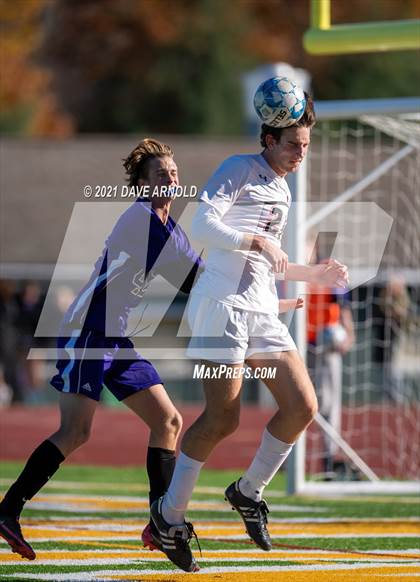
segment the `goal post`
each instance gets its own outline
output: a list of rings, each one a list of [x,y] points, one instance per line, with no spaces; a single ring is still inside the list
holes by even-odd
[[[291,260],[305,262],[309,236],[318,228],[320,233],[331,218],[341,225],[338,217],[345,206],[354,202],[356,210],[345,218],[345,235],[340,246],[337,238],[333,244],[335,258],[350,253],[350,261],[362,284],[351,290],[349,302],[354,321],[355,341],[350,351],[342,358],[341,386],[335,386],[340,391],[341,417],[338,428],[320,413],[295,446],[288,465],[288,493],[318,494],[397,493],[420,493],[420,455],[420,374],[418,370],[420,347],[420,248],[418,233],[420,217],[419,177],[420,127],[420,98],[322,102],[316,104],[317,124],[314,129],[308,161],[289,182],[298,211],[292,213],[289,228],[288,252]],[[360,210],[362,203],[372,203],[392,219],[392,226],[383,249],[381,265],[369,265],[377,235],[383,226],[381,216],[367,223]],[[326,481],[322,463],[326,442],[334,443],[335,457],[354,469],[353,480],[343,474],[339,480]],[[291,330],[301,354],[306,355],[315,348],[307,342],[307,315],[303,309],[295,313]],[[295,287],[291,292],[300,294],[303,287]]]
[[[366,52],[409,50],[420,48],[420,39],[419,35],[420,21],[416,19],[402,20],[394,20],[378,22],[367,22],[335,25],[331,25],[331,0],[311,0],[311,28],[305,32],[303,41],[305,49],[312,55],[329,55],[361,53]]]

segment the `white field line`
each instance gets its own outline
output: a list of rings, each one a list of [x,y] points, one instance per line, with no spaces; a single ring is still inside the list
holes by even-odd
[[[82,507],[76,503],[72,504],[62,503],[38,502],[35,505],[32,501],[26,507],[34,511],[59,511],[67,513],[97,514],[112,513],[119,513],[129,515],[149,515],[149,507],[140,507],[126,508],[116,507],[112,508],[100,507],[95,508],[91,507]],[[198,507],[195,503],[190,506],[190,512],[198,511],[205,512],[223,511],[227,509],[227,505],[219,504],[219,506],[207,507]],[[270,506],[270,511],[295,512],[309,513],[305,510],[295,510],[294,508],[282,506]],[[324,512],[324,509],[312,509],[313,513]],[[285,518],[280,521],[291,521]],[[272,522],[277,518],[273,518],[269,520]],[[325,512],[330,512],[328,508]]]
[[[49,482],[45,485],[45,489],[86,490],[93,489],[109,491],[120,491],[123,489],[130,491],[149,492],[149,485],[126,483],[120,483],[84,482],[64,481],[54,480]],[[198,486],[193,490],[197,493],[208,494],[224,495],[225,488],[220,487]],[[281,498],[286,496],[286,492],[270,491],[267,493],[269,497],[274,497]],[[0,486],[8,487],[12,484],[13,479],[0,478]]]
[[[69,523],[68,525],[54,525],[54,523],[47,523],[43,524],[23,524],[25,529],[32,530],[47,529],[53,531],[71,531],[83,529],[84,530],[116,532],[136,532],[139,534],[141,528],[141,524],[137,525],[110,524],[106,523],[102,524],[89,524],[89,523],[81,525],[73,524]],[[146,521],[142,523],[146,526]]]
[[[127,491],[140,492],[149,492],[149,486],[141,483],[136,484],[132,483],[119,483],[87,482],[51,480],[45,485],[43,489],[60,489],[73,491],[76,489],[82,490],[87,490],[91,489],[109,491],[121,491],[122,488]],[[419,496],[392,496],[388,495],[368,496],[359,496],[352,497],[352,501],[394,502],[397,503],[408,503],[419,504]],[[198,486],[194,489],[195,493],[224,495],[224,488],[220,487],[202,486]],[[286,492],[268,490],[266,492],[268,499],[273,498],[282,498],[287,496]],[[0,486],[9,487],[12,483],[14,479],[0,478]],[[345,498],[341,495],[328,496],[330,500],[342,501]],[[319,498],[306,496],[306,500],[317,502]]]
[[[29,502],[26,507],[36,510],[55,509],[60,509],[64,511],[71,511],[73,507],[79,511],[89,511],[94,512],[103,511],[107,511],[106,507],[83,508],[78,505],[77,501],[85,503],[90,501],[94,504],[108,502],[112,503],[117,502],[126,503],[134,506],[130,508],[108,508],[109,511],[129,512],[149,511],[148,505],[149,501],[147,497],[125,496],[106,496],[67,494],[54,494],[42,495]],[[332,509],[322,507],[280,504],[270,504],[271,511],[277,511],[301,513],[328,513]],[[226,503],[220,499],[196,500],[193,499],[190,504],[190,509],[193,510],[207,511],[224,510],[228,507]]]
[[[358,570],[368,567],[364,562],[359,564],[325,564],[294,566],[283,566],[280,571],[278,566],[264,566],[260,565],[244,567],[231,567],[227,566],[224,568],[215,567],[203,568],[198,572],[193,575],[197,577],[207,574],[227,574],[231,572],[273,572],[323,571],[335,571]],[[46,580],[55,582],[90,581],[109,579],[114,579],[109,577],[128,575],[129,576],[137,576],[154,575],[156,576],[180,574],[180,569],[159,571],[154,570],[131,570],[101,570],[93,572],[61,573],[48,574],[36,573],[36,580]],[[401,562],[394,563],[370,562],[368,568],[401,568]],[[30,573],[18,572],[20,573],[8,574],[9,579],[15,578],[22,579],[34,579],[34,574]],[[406,562],[403,567],[414,567],[418,566],[418,562]]]
[[[88,523],[80,524],[76,523],[60,524],[55,524],[54,522],[36,523],[23,523],[24,529],[34,531],[43,530],[60,531],[64,532],[69,531],[77,531],[81,530],[85,531],[124,532],[139,532],[141,528],[146,523],[138,521],[140,523],[128,524],[109,523],[93,524]],[[197,525],[197,529],[201,532],[210,532],[216,530],[227,530],[235,531],[243,526],[237,520],[229,522],[201,522]],[[270,520],[271,524],[282,525],[293,524],[289,521],[286,522]],[[343,522],[355,526],[360,524],[357,522]],[[293,522],[294,526],[297,523]],[[308,525],[314,525],[310,523]],[[281,535],[290,535],[284,534]]]
[[[129,515],[145,514],[149,513],[149,507],[134,507],[130,508],[122,507],[86,507],[80,506],[77,502],[71,503],[57,503],[46,501],[36,501],[28,503],[26,507],[31,510],[40,511],[52,510],[73,513],[87,513],[91,514],[98,513],[121,513]],[[194,502],[190,506],[190,511],[212,512],[217,511],[224,511],[228,509],[227,504],[220,502],[213,502],[212,507],[208,502],[202,503],[208,507],[201,507],[198,503]],[[308,509],[296,509],[292,506],[270,505],[270,511],[276,511],[301,513],[308,513]],[[329,512],[331,509],[313,508],[310,512],[317,513]]]

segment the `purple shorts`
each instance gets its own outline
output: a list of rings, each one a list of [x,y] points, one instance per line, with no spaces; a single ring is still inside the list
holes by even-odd
[[[51,380],[51,386],[64,393],[75,393],[84,395],[96,401],[100,401],[100,393],[105,385],[120,402],[135,393],[157,384],[163,384],[159,374],[151,363],[143,358],[136,352],[132,343],[128,338],[107,338],[101,333],[90,330],[83,330],[82,334],[76,338],[60,337],[57,342],[58,354],[58,360],[56,365],[58,372]]]

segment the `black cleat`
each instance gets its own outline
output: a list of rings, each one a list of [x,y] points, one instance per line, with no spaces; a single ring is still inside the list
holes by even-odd
[[[2,515],[0,515],[0,535],[7,541],[13,552],[20,554],[20,556],[29,560],[35,560],[36,554],[32,548],[25,540],[22,533],[18,517]]]
[[[240,491],[238,485],[238,480],[229,486],[225,491],[225,499],[230,503],[232,507],[238,511],[242,518],[246,527],[247,533],[256,544],[258,546],[265,551],[270,551],[272,547],[270,536],[266,526],[267,524],[267,515],[269,512],[266,502],[264,500],[257,502],[243,495]]]
[[[163,496],[151,504],[151,519],[155,527],[151,529],[152,539],[155,546],[166,554],[170,561],[183,570],[187,572],[195,572],[199,570],[199,566],[193,556],[189,545],[193,535],[197,538],[191,523],[185,522],[181,525],[170,525],[164,519],[161,512],[161,505]]]

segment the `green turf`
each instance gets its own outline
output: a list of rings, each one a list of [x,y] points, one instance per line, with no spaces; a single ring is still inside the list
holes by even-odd
[[[418,517],[418,511],[410,504],[401,503],[397,505],[393,505],[382,503],[369,504],[355,503],[344,500],[340,502],[331,503],[330,512],[320,513],[309,510],[303,512],[269,510],[271,518],[292,519],[298,519],[307,517],[320,518],[342,518],[355,519],[368,518],[372,519],[376,518],[380,519],[387,518],[400,519]],[[46,510],[26,508],[22,515],[36,519],[42,517],[75,517],[79,516],[97,518],[120,518],[125,519],[138,517],[143,520],[147,518],[149,511],[145,509],[129,513],[118,510],[93,512],[85,511],[78,513],[77,510],[71,511],[61,511],[57,509]],[[225,510],[206,511],[196,510],[188,510],[188,518],[204,520],[212,519],[231,521],[235,520],[234,514],[229,512],[228,505]],[[288,498],[287,504],[293,506],[297,501],[293,498]],[[322,507],[328,506],[328,502],[324,501]],[[269,495],[266,499],[270,502]]]
[[[346,519],[371,518],[410,518],[419,517],[420,508],[419,499],[411,497],[377,497],[364,500],[360,498],[327,499],[300,497],[289,497],[284,494],[285,484],[284,474],[279,474],[268,489],[266,496],[272,508],[269,518],[294,519],[342,518]],[[120,496],[147,498],[147,477],[144,468],[122,467],[117,468],[64,465],[56,476],[43,490],[43,494],[49,495],[53,504],[55,495],[95,495],[105,498]],[[297,538],[273,537],[274,547],[281,549],[324,550],[364,552],[407,550],[419,549],[419,539],[411,537],[320,538]],[[23,561],[18,565],[0,565],[0,579],[17,581],[22,573],[34,576],[25,580],[37,580],[40,573],[59,574],[66,573],[71,581],[78,572],[111,570],[155,570],[163,573],[174,568],[168,561],[147,561],[147,553],[142,552],[127,564],[71,566],[54,565],[42,566],[34,562]],[[148,509],[129,513],[120,511],[78,512],[76,508],[73,512],[26,508],[21,519],[37,523],[56,519],[85,518],[115,520],[118,524],[128,520],[139,520],[139,533],[142,526],[148,519]],[[141,544],[140,539],[108,539],[87,544],[75,538],[75,543],[57,540],[32,543],[36,550],[97,550],[127,549],[140,550]],[[214,471],[204,470],[201,474],[198,487],[218,487],[216,491],[200,491],[194,494],[194,499],[221,502],[224,488],[239,475],[236,471]],[[280,569],[288,565],[302,564],[297,561],[275,559],[271,561],[266,553],[262,552],[256,561],[239,562],[233,559],[225,562],[199,560],[201,567],[252,566],[263,563]],[[208,511],[189,511],[189,518],[199,523],[218,519],[233,523],[240,523],[239,517],[226,506],[226,510]],[[206,539],[199,540],[203,550],[236,549],[256,549],[246,540]],[[0,464],[0,476],[4,481],[0,486],[0,491],[5,491],[8,482],[13,482],[24,464],[4,462]],[[403,557],[393,556],[393,563],[408,563]],[[274,510],[273,505],[289,506],[292,510]],[[357,563],[357,557],[353,560],[338,560],[342,563]],[[194,542],[193,551],[199,558],[197,548]],[[118,532],[118,536],[123,538],[124,532]],[[375,561],[377,556],[370,556]]]
[[[413,550],[420,551],[420,539],[412,538],[398,538],[394,537],[380,538],[373,537],[365,538],[295,538],[273,538],[276,547],[280,549],[307,548],[331,550],[346,550],[363,551],[386,550]],[[256,549],[250,542],[230,540],[220,541],[200,538],[200,544],[203,550],[215,550],[226,549],[227,543],[229,549]],[[44,550],[88,550],[94,547],[79,542],[55,541],[47,542],[32,542],[33,549]],[[112,545],[118,550],[120,545],[127,549],[136,550],[143,547],[139,541],[131,539],[113,541],[95,541],[95,549],[113,550]]]
[[[271,496],[270,492],[283,492],[285,487],[285,476],[281,474],[275,477],[266,492],[266,498],[270,503],[297,506],[314,507],[314,513],[309,508],[304,514],[299,511],[271,511],[272,517],[297,518],[307,515],[348,518],[397,518],[420,517],[420,503],[415,503],[415,498],[395,497],[392,502],[382,501],[380,496],[367,502],[360,499],[345,498],[338,500],[317,499],[295,496]],[[96,494],[103,497],[112,495],[146,497],[148,490],[138,491],[124,489],[124,485],[141,485],[147,488],[147,476],[144,468],[122,467],[95,467],[72,465],[64,465],[55,478],[56,482],[70,481],[86,483],[86,488],[73,490],[68,488],[58,489],[46,486],[44,491],[53,494],[70,494],[87,495]],[[238,472],[202,470],[197,486],[220,488],[220,493],[195,493],[192,499],[211,499],[215,501],[223,501],[223,489],[238,476]],[[22,463],[8,462],[0,462],[0,478],[14,480],[22,467]],[[33,509],[25,509],[25,516],[32,517],[59,515],[68,517],[78,515],[77,512],[47,511],[40,511]],[[101,517],[135,517],[136,513],[129,514],[125,512],[113,511],[114,512],[83,513],[84,516]],[[202,511],[190,511],[189,516],[193,519],[207,519],[210,513]],[[224,510],[212,512],[212,519],[232,519]],[[115,490],[95,488],[94,483],[105,484],[118,483]],[[147,516],[147,510],[137,512],[142,516]],[[317,512],[318,508],[324,508],[325,512]],[[7,486],[3,485],[0,489],[4,491]]]
[[[54,478],[55,480],[82,481],[88,481],[90,484],[95,483],[115,483],[123,487],[124,484],[141,484],[146,486],[148,483],[147,474],[144,467],[118,467],[88,466],[63,464]],[[239,476],[241,472],[235,471],[218,471],[203,469],[197,484],[209,487],[219,487],[224,488]],[[24,466],[24,462],[8,462],[2,461],[0,464],[0,478],[15,479]],[[283,473],[276,478],[276,486],[284,491],[285,478]]]

